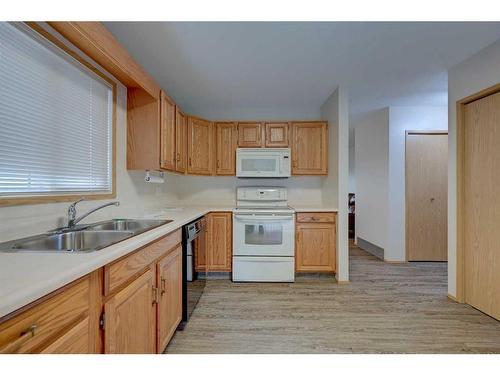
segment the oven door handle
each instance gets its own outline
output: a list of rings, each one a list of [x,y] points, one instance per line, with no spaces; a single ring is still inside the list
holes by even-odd
[[[251,222],[260,221],[258,222],[269,221],[292,221],[293,219],[293,215],[272,216],[240,215],[235,215],[234,218],[239,221]]]

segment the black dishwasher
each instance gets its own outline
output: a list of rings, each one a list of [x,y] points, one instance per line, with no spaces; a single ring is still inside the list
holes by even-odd
[[[206,241],[205,237],[206,231],[206,219],[203,217],[187,224],[183,227],[182,236],[183,258],[183,308],[182,321],[178,328],[182,330],[188,321],[200,298],[203,293],[205,287],[207,275],[206,262]]]

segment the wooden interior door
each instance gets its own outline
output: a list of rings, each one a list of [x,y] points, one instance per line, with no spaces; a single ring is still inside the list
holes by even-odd
[[[265,147],[289,147],[289,124],[286,122],[274,122],[272,123],[265,123]]]
[[[160,292],[160,296],[158,304],[157,319],[157,345],[158,353],[162,353],[165,349],[176,330],[182,318],[182,246],[180,245],[174,250],[158,262],[158,283]]]
[[[236,155],[237,134],[236,129],[236,124],[231,122],[229,123],[215,123],[216,141],[216,175],[235,175]]]
[[[175,104],[162,90],[160,97],[161,104],[160,109],[160,116],[161,122],[160,133],[161,154],[160,167],[166,170],[175,171],[176,155],[176,147],[175,130],[176,124],[175,119],[176,109]]]
[[[203,175],[211,175],[213,170],[213,138],[212,123],[208,121],[199,118],[189,117],[188,122],[188,173]]]
[[[292,174],[297,175],[323,175],[327,174],[327,152],[328,140],[327,127],[326,123],[321,122],[301,123],[292,123],[293,140],[292,143]]]
[[[297,223],[296,228],[296,272],[336,272],[336,252],[335,225],[330,223]]]
[[[465,105],[464,112],[464,135],[463,196],[464,254],[465,302],[500,320],[500,197],[499,193],[500,181],[500,93],[496,93]]]
[[[215,212],[208,215],[207,226],[207,231],[208,239],[207,243],[208,265],[208,271],[230,272],[232,268],[232,214],[229,212]]]
[[[176,144],[175,148],[176,150],[176,157],[175,168],[176,172],[182,173],[186,173],[187,161],[187,143],[188,131],[187,118],[185,114],[181,112],[179,108],[176,107],[176,112],[175,119],[176,123],[175,136]]]
[[[406,139],[406,237],[407,261],[447,261],[447,198],[448,154],[448,135],[444,133],[408,133]]]
[[[238,125],[238,147],[263,147],[263,128],[261,122],[239,122]]]
[[[156,310],[154,297],[155,277],[153,270],[149,269],[147,271],[107,301],[104,306],[105,316],[105,329],[104,338],[105,353],[122,354],[156,354]]]

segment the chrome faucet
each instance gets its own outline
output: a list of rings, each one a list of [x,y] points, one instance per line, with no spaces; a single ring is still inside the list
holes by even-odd
[[[103,208],[110,206],[119,206],[120,204],[118,201],[107,203],[97,207],[91,210],[77,218],[76,217],[76,205],[80,202],[86,199],[82,198],[77,201],[71,204],[68,208],[68,213],[67,228],[70,229],[74,228],[76,224],[91,214]]]

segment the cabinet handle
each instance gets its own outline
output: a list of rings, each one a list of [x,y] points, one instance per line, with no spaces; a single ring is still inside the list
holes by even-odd
[[[192,162],[191,157],[189,157],[189,161],[187,162],[189,162],[189,166],[192,166]]]
[[[318,221],[319,219],[313,216],[311,218],[312,221]]]
[[[177,153],[177,157],[176,161],[178,161],[179,163],[180,159],[180,153]]]
[[[163,296],[166,292],[166,279],[162,277],[161,278],[161,285],[162,289],[161,292],[161,296]]]
[[[220,160],[217,160],[217,168],[220,168]]]
[[[15,353],[21,345],[22,345],[35,336],[36,332],[37,326],[35,323],[28,328],[26,330],[22,331],[20,336],[15,340],[11,342],[0,348],[0,354],[2,354]]]
[[[152,289],[153,298],[152,305],[154,305],[158,303],[158,288],[157,288],[153,286]]]

